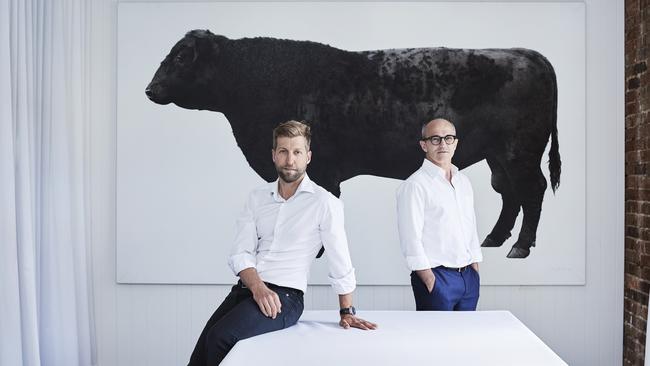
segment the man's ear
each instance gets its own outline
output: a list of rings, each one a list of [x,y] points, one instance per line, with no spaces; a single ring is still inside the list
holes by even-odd
[[[309,164],[311,160],[312,154],[311,150],[310,149],[307,153],[308,158],[307,163],[308,164]]]
[[[272,160],[275,164],[276,161],[275,156],[275,150],[273,149],[271,149],[272,156]]]
[[[419,141],[419,143],[422,149],[425,153],[429,151],[427,151],[426,141]]]

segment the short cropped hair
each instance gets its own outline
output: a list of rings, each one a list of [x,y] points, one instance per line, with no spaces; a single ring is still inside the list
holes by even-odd
[[[428,136],[425,136],[425,132],[426,126],[430,123],[434,121],[441,120],[443,120],[450,124],[453,128],[455,132],[456,130],[456,128],[454,123],[447,119],[442,117],[437,117],[433,119],[425,122],[424,122],[421,127],[421,137],[424,138]]]
[[[305,138],[306,142],[306,147],[308,151],[310,149],[311,137],[311,133],[309,125],[307,125],[305,121],[301,121],[289,120],[291,121],[284,122],[278,125],[273,131],[273,149],[275,150],[277,146],[277,137],[296,137],[301,136]]]

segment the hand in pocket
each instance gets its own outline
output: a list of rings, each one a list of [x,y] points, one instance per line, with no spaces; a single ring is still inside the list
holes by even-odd
[[[427,269],[425,270],[420,270],[416,271],[417,274],[421,280],[425,285],[426,286],[429,293],[432,293],[433,289],[434,288],[436,279],[434,274],[432,270],[431,269]]]

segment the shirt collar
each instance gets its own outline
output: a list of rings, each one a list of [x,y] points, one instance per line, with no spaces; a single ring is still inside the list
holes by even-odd
[[[434,178],[438,176],[445,177],[445,170],[440,167],[429,160],[425,158],[422,165],[422,169],[432,177]],[[459,170],[456,166],[452,164],[451,172],[452,178],[457,174]]]
[[[301,182],[296,191],[292,197],[297,195],[298,193],[303,192],[314,193],[314,184],[306,173],[305,174]],[[279,178],[273,182],[269,183],[271,191],[271,193],[275,200],[280,201],[285,201],[280,195],[278,191]]]

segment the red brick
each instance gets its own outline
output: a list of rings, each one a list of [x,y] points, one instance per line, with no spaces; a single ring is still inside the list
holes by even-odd
[[[641,155],[640,151],[636,150],[637,151],[632,151],[628,152],[625,154],[625,158],[626,162],[637,162],[641,161]]]
[[[638,239],[639,238],[643,240],[650,240],[650,229],[642,228],[637,228],[639,233]]]
[[[629,189],[629,188],[625,190],[625,199],[628,200],[639,200],[640,195],[636,189]]]
[[[637,41],[633,41],[631,40],[627,41],[627,39],[624,43],[624,48],[626,56],[627,56],[626,63],[631,65],[632,64],[636,61],[639,53],[640,46]]]
[[[631,269],[633,268],[637,270],[630,270],[630,274],[637,276],[642,279],[650,279],[650,268],[646,267],[637,266],[631,265],[630,269]],[[647,305],[647,302],[642,304],[643,305]]]
[[[639,4],[640,4],[639,0],[626,0],[625,3],[625,17],[631,16],[634,15],[638,15],[640,10]]]
[[[650,150],[641,150],[640,153],[640,161],[645,162],[650,162]]]
[[[635,187],[639,189],[650,189],[650,177],[643,175],[629,175],[626,181],[630,188]],[[650,156],[650,150],[641,150],[640,153],[642,162],[643,161],[643,157],[647,155]],[[643,162],[650,162],[650,160]]]
[[[650,216],[644,215],[638,215],[636,218],[637,221],[639,226],[643,228],[650,228]]]
[[[633,318],[632,316],[632,324],[635,328],[640,329],[646,329],[646,320],[645,320],[638,316],[634,316]]]
[[[650,29],[650,0],[625,0],[624,28],[625,46],[625,163],[625,237],[624,326],[623,365],[644,365],[648,294],[650,290],[650,179],[647,175],[650,161],[650,74],[648,70],[648,49],[650,45],[650,33],[645,32]]]
[[[625,169],[625,173],[628,174],[645,174],[646,172],[646,164],[642,163],[627,163],[626,161]],[[636,200],[636,198],[631,198],[626,196],[626,200]]]
[[[646,215],[650,215],[650,203],[648,202],[642,202],[641,205],[641,213]]]
[[[650,74],[649,74],[646,72],[644,72],[641,76],[641,85],[648,85],[648,80],[650,80]]]
[[[645,267],[650,267],[650,256],[648,255],[643,254],[639,253],[634,253],[635,256],[636,254],[639,258],[640,256],[640,264]],[[637,289],[647,294],[648,294],[648,291],[641,287],[638,287]]]
[[[650,113],[646,110],[647,111],[643,111],[640,115],[641,120],[640,123],[642,124],[646,124],[650,122]],[[650,73],[645,73],[642,78],[645,78],[650,75]],[[646,82],[645,81],[644,85],[650,85],[650,83]],[[644,137],[643,135],[639,137]],[[644,136],[646,137],[647,139],[647,136]]]
[[[640,0],[626,0],[625,3],[625,10],[627,14],[629,12],[635,15],[639,15],[641,9],[640,4],[641,4]]]
[[[625,249],[640,253],[645,253],[644,251],[644,247],[641,243],[643,242],[629,237],[625,237]]]
[[[628,200],[625,203],[625,212],[628,213],[639,213],[640,211],[640,205],[638,201],[634,201]]]
[[[637,277],[630,275],[625,275],[625,278],[624,285],[626,289],[631,289],[635,290],[640,291],[640,279]],[[629,261],[629,257],[627,253],[629,251],[626,251],[626,261]]]
[[[638,90],[629,90],[631,91],[627,91],[625,95],[625,102],[627,103],[637,101],[638,95],[639,95]],[[645,74],[644,75],[645,77]]]

